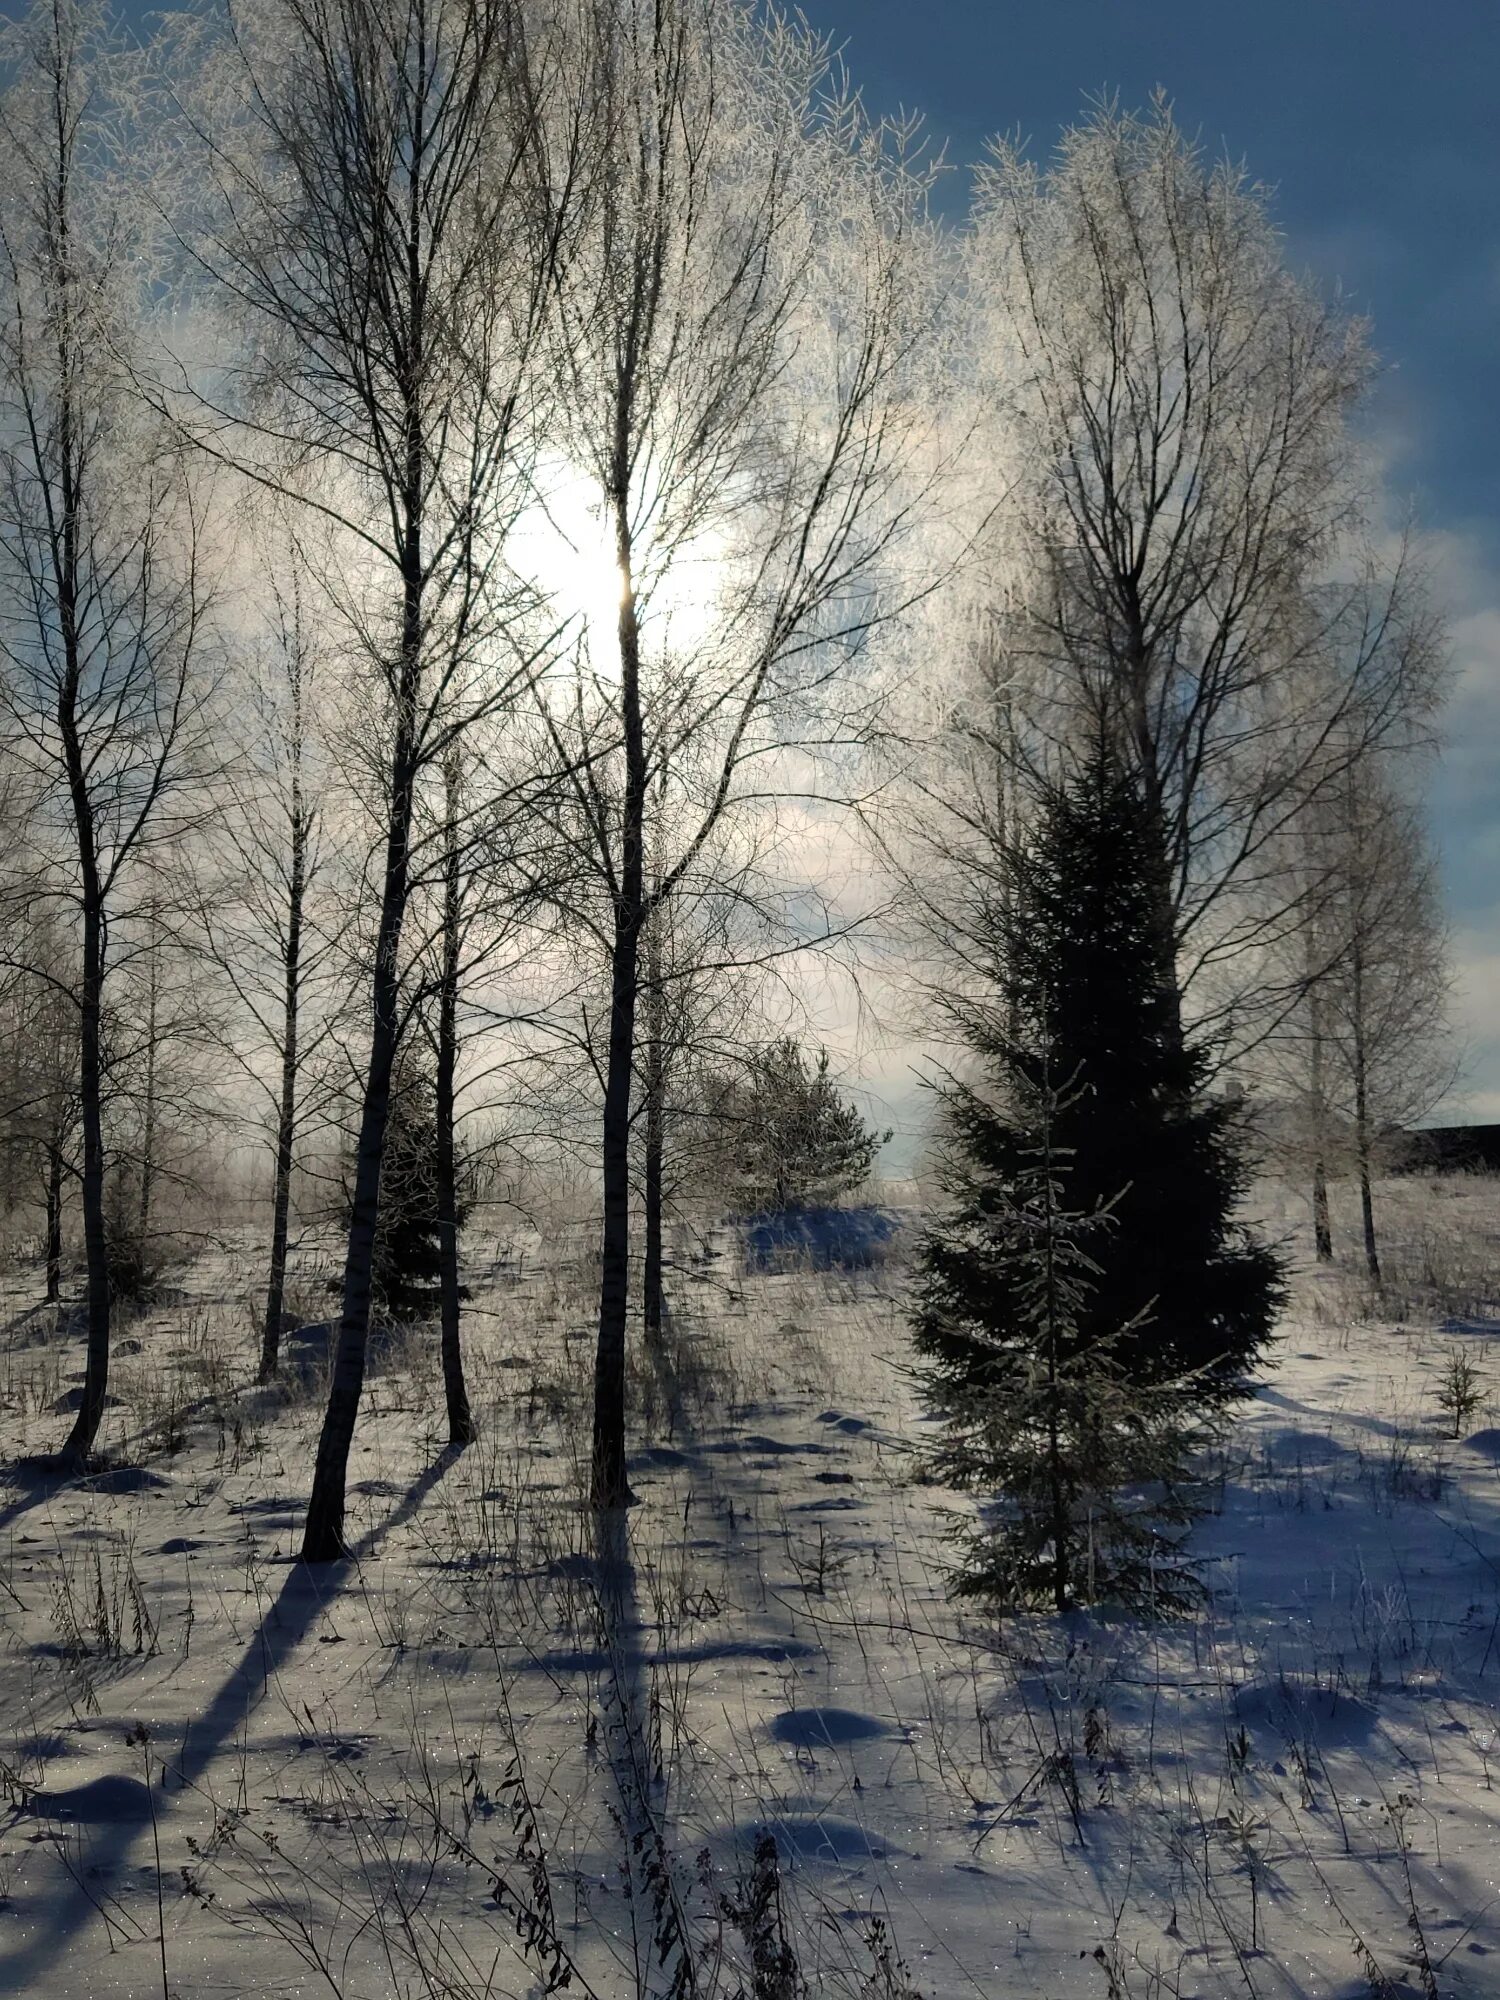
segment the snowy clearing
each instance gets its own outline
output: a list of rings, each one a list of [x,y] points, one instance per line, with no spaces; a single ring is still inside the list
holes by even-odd
[[[1267,1384],[1234,1428],[1218,1511],[1196,1534],[1214,1586],[1202,1617],[1156,1626],[1098,1618],[979,1620],[944,1597],[943,1494],[920,1483],[899,1272],[738,1276],[722,1256],[699,1270],[702,1313],[682,1319],[655,1365],[636,1356],[629,1548],[596,1548],[583,1492],[591,1338],[586,1275],[537,1249],[476,1279],[469,1332],[482,1442],[458,1456],[441,1452],[434,1342],[416,1335],[384,1354],[361,1421],[352,1481],[359,1560],[318,1573],[293,1563],[320,1406],[315,1352],[297,1392],[255,1390],[246,1257],[203,1257],[123,1341],[106,1439],[122,1468],[76,1485],[21,1471],[4,1497],[0,1991],[40,1996],[528,1994],[563,1976],[592,1993],[737,1991],[755,1838],[776,1836],[782,1921],[809,1991],[887,1996],[1332,1996],[1500,1993],[1496,1696],[1500,1696],[1500,1332],[1477,1307],[1452,1323],[1356,1324],[1347,1281],[1304,1277]],[[0,1447],[9,1461],[50,1444],[81,1354],[28,1299],[29,1268],[10,1291]],[[1407,1184],[1404,1240],[1462,1214],[1464,1241],[1492,1247],[1500,1220],[1490,1182]],[[1457,1442],[1434,1400],[1455,1340],[1476,1350],[1484,1403]]]

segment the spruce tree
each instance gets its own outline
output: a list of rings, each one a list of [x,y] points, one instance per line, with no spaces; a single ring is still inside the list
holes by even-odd
[[[880,1149],[892,1134],[871,1128],[854,1105],[842,1097],[832,1076],[827,1051],[822,1050],[812,1068],[794,1038],[784,1036],[756,1054],[745,1079],[726,1092],[719,1116],[733,1162],[726,1176],[738,1206],[747,1213],[780,1212],[832,1203],[865,1180]]]
[[[1105,743],[1042,796],[1031,839],[1013,861],[1011,894],[992,911],[991,992],[953,1009],[975,1062],[972,1081],[950,1080],[940,1091],[948,1139],[945,1181],[953,1209],[925,1240],[914,1328],[929,1403],[945,1424],[939,1474],[1002,1494],[994,1529],[971,1548],[959,1586],[1017,1600],[1071,1601],[1081,1594],[1164,1595],[1150,1552],[1171,1546],[1162,1530],[1186,1519],[1183,1479],[1204,1421],[1246,1390],[1282,1297],[1279,1263],[1234,1217],[1249,1176],[1235,1145],[1232,1106],[1206,1095],[1207,1055],[1184,1030],[1166,905],[1164,832],[1138,781]],[[1143,1481],[1153,1489],[1139,1508],[1106,1501]]]
[[[376,1310],[389,1321],[415,1320],[438,1311],[441,1265],[435,1088],[430,1066],[417,1043],[402,1047],[396,1060],[381,1178],[381,1200],[372,1267],[372,1286]],[[461,1229],[473,1203],[466,1189],[469,1176],[461,1170],[457,1220]],[[346,1168],[345,1214],[353,1201],[349,1175]]]
[[[962,1555],[952,1578],[957,1593],[1011,1605],[1050,1604],[1055,1610],[1108,1597],[1134,1609],[1177,1610],[1197,1595],[1196,1576],[1180,1554],[1180,1539],[1196,1514],[1194,1460],[1213,1432],[1188,1379],[1158,1383],[1134,1382],[1121,1358],[1133,1326],[1086,1338],[1083,1331],[1115,1218],[1107,1206],[1084,1214],[1067,1207],[1068,1157],[1055,1149],[1054,1133],[1071,1100],[1043,1083],[1034,1098],[1037,1149],[1022,1156],[982,1210],[975,1204],[925,1246],[919,1344],[936,1336],[964,1342],[969,1361],[961,1379],[929,1380],[930,1398],[945,1424],[931,1467],[939,1479],[998,1496],[977,1529],[961,1533]],[[947,1105],[955,1132],[982,1141],[994,1113],[978,1091],[954,1085]],[[997,1337],[984,1326],[984,1297],[1003,1291],[1011,1311],[1007,1337]]]

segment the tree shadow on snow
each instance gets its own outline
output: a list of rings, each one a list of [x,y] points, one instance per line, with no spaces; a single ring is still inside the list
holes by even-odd
[[[344,1561],[313,1569],[299,1562],[291,1566],[238,1663],[200,1716],[182,1722],[175,1756],[156,1746],[165,1763],[159,1783],[151,1791],[139,1777],[112,1774],[69,1789],[31,1793],[16,1815],[77,1829],[82,1846],[69,1888],[50,1904],[46,1920],[20,1948],[0,1954],[0,1993],[32,1993],[111,1894],[111,1884],[129,1867],[138,1844],[161,1838],[173,1793],[201,1786],[220,1751],[237,1738],[327,1608],[339,1599],[358,1567],[387,1536],[411,1520],[462,1453],[451,1445],[413,1482],[390,1515],[366,1532]]]

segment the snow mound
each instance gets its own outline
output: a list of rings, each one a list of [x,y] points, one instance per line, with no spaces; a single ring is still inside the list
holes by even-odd
[[[1273,1681],[1243,1686],[1235,1695],[1236,1717],[1249,1730],[1262,1730],[1284,1740],[1314,1740],[1323,1748],[1351,1747],[1368,1742],[1378,1725],[1378,1714],[1371,1704],[1346,1692],[1289,1677],[1280,1677]]]
[[[1261,1441],[1268,1462],[1278,1468],[1296,1468],[1313,1469],[1325,1467],[1350,1456],[1350,1449],[1331,1435],[1292,1427],[1261,1432]]]
[[[784,1817],[753,1829],[756,1836],[768,1832],[775,1838],[781,1858],[791,1865],[816,1863],[859,1866],[873,1860],[881,1860],[900,1852],[856,1823],[812,1814]]]
[[[76,1413],[82,1406],[84,1398],[83,1387],[75,1387],[65,1391],[55,1399],[52,1405],[52,1412],[59,1415]],[[120,1407],[120,1399],[107,1391],[103,1399],[104,1407]]]
[[[778,1715],[770,1725],[770,1733],[776,1741],[796,1747],[810,1749],[837,1747],[890,1734],[889,1726],[876,1718],[857,1712],[834,1707],[812,1707],[786,1711]]]
[[[832,1447],[818,1443],[807,1441],[790,1442],[761,1433],[748,1433],[741,1437],[717,1440],[703,1447],[706,1452],[718,1455],[743,1454],[747,1456],[780,1457],[806,1453],[827,1453]]]
[[[115,1774],[100,1777],[72,1787],[54,1791],[40,1791],[30,1795],[25,1808],[34,1817],[100,1825],[138,1825],[151,1821],[152,1807],[149,1791],[141,1779]]]
[[[80,1483],[88,1490],[95,1493],[128,1494],[167,1490],[171,1483],[168,1478],[139,1466],[123,1465],[107,1468]]]
[[[1489,1427],[1471,1434],[1464,1442],[1467,1448],[1495,1462],[1500,1462],[1500,1428]]]

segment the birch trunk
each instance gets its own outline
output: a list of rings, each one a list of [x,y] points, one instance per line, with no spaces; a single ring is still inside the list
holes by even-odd
[[[1355,1106],[1356,1143],[1360,1194],[1363,1247],[1368,1274],[1378,1287],[1382,1280],[1373,1209],[1372,1176],[1372,1140],[1369,1101],[1369,1083],[1364,1014],[1364,957],[1362,940],[1356,935],[1350,957],[1352,1037],[1351,1048]]]
[[[381,1175],[387,1130],[392,1080],[399,1036],[399,948],[407,900],[412,793],[414,777],[410,723],[404,717],[395,759],[391,820],[387,838],[372,998],[372,1035],[356,1156],[351,1222],[343,1278],[341,1316],[328,1401],[318,1447],[301,1554],[307,1564],[331,1561],[349,1554],[344,1532],[347,1466],[364,1380]]]
[[[392,1080],[400,1032],[400,944],[409,894],[411,833],[417,765],[416,716],[421,667],[423,582],[420,436],[414,423],[409,437],[403,584],[402,652],[380,912],[372,986],[372,1032],[357,1151],[338,1340],[304,1531],[302,1559],[309,1564],[335,1560],[348,1553],[344,1532],[347,1465],[364,1381],[381,1176],[387,1133]]]
[[[301,989],[301,944],[306,889],[307,831],[299,774],[294,761],[291,802],[291,839],[284,977],[281,1080],[273,1174],[273,1214],[259,1380],[266,1383],[278,1374],[285,1293],[291,1187],[295,1153]],[[294,743],[294,760],[300,748],[300,733]]]
[[[663,913],[659,901],[647,934],[647,1044],[645,1068],[643,1333],[648,1346],[659,1346],[665,1321],[663,1232],[666,1058],[664,1035],[664,996],[662,988],[662,955],[659,928]]]
[[[1312,1194],[1316,1257],[1320,1263],[1332,1260],[1331,1218],[1326,1163],[1326,1108],[1324,1070],[1324,1034],[1320,1002],[1315,987],[1309,998],[1311,1047],[1309,1060],[1310,1104],[1313,1132]]]
[[[615,885],[609,1034],[601,1139],[603,1199],[599,1325],[596,1351],[591,1496],[596,1509],[624,1506],[631,1497],[627,1479],[625,1433],[626,1349],[631,1238],[629,1150],[641,931],[644,914],[644,832],[646,777],[640,678],[640,648],[633,589],[628,483],[620,476],[613,499],[615,541],[622,586],[618,631],[626,776],[621,812],[619,874]]]
[[[445,768],[444,898],[435,1103],[437,1138],[437,1187],[442,1364],[450,1446],[466,1446],[477,1436],[468,1396],[462,1357],[457,1168],[455,1138],[455,1079],[457,1052],[457,999],[460,968],[461,921],[458,834],[458,774],[456,757],[450,755]]]
[[[58,1304],[61,1294],[63,1168],[62,1147],[53,1143],[48,1149],[45,1194],[46,1222],[46,1303]]]
[[[148,979],[148,1001],[145,1086],[144,1090],[139,1200],[137,1224],[143,1270],[149,1269],[148,1248],[150,1235],[155,1174],[156,1098],[157,1047],[159,1008],[159,991],[158,940],[153,938]]]

